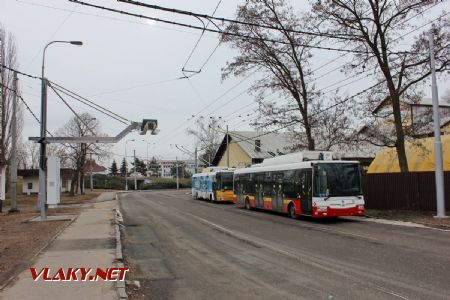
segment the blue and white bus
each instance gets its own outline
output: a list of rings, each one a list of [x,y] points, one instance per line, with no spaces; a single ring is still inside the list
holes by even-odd
[[[213,201],[233,201],[234,194],[233,191],[233,170],[221,167],[211,167],[205,169],[204,172],[195,174],[192,177],[192,196],[196,199],[203,199]]]

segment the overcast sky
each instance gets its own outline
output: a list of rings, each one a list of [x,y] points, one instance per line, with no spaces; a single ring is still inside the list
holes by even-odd
[[[64,0],[0,0],[0,21],[8,32],[14,34],[19,52],[20,70],[40,76],[43,46],[51,40],[81,40],[85,44],[81,47],[63,44],[56,44],[49,47],[46,56],[46,77],[130,120],[139,121],[145,118],[158,119],[160,130],[159,136],[143,136],[133,133],[112,148],[115,160],[120,161],[124,154],[125,140],[133,139],[137,142],[128,142],[128,155],[135,149],[138,156],[146,158],[149,142],[149,156],[159,156],[163,158],[189,158],[174,147],[177,143],[193,150],[194,141],[192,137],[186,135],[186,129],[195,124],[192,115],[207,117],[211,116],[224,117],[231,130],[252,130],[241,115],[254,114],[256,106],[252,97],[244,92],[253,79],[232,78],[221,81],[221,68],[236,54],[226,46],[221,45],[199,74],[189,79],[175,80],[183,75],[181,70],[199,36],[200,31],[119,15],[77,5]],[[48,128],[52,133],[65,124],[72,114],[53,92],[49,91]],[[111,0],[89,0],[88,2],[157,17],[198,25],[195,19],[138,8]],[[208,14],[212,13],[219,1],[181,0],[151,1],[144,2]],[[218,44],[218,36],[206,32],[187,66],[191,70],[199,69]],[[40,81],[20,77],[20,84],[24,98],[35,113],[40,114]],[[101,122],[103,132],[109,135],[115,135],[124,129],[124,125],[74,101],[69,101],[78,113],[89,112]],[[227,0],[220,3],[215,16],[234,18],[237,5],[245,0]],[[39,135],[39,126],[29,113],[25,112],[24,138]],[[314,53],[313,66],[317,67],[341,54],[320,51]],[[346,76],[338,71],[321,78],[317,83],[319,88],[335,83]],[[349,60],[349,55],[328,64],[318,72],[319,77]],[[349,94],[371,85],[370,81],[347,86]],[[305,11],[309,8],[305,1],[293,1],[297,11]],[[442,4],[428,14],[429,19],[441,11],[446,4]]]

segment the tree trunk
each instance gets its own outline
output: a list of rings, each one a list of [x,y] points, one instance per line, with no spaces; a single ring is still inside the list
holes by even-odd
[[[400,169],[402,173],[410,172],[409,171],[406,154],[405,145],[405,136],[402,121],[401,111],[400,104],[400,98],[398,93],[394,86],[394,84],[390,76],[387,76],[387,83],[390,95],[394,118],[395,127],[396,133],[396,142],[395,146],[397,151],[397,155]]]
[[[397,96],[396,104],[393,104],[394,119],[396,131],[396,147],[399,164],[401,172],[409,172],[405,146],[405,139],[403,127],[402,123],[400,106],[399,102],[398,95]],[[394,103],[394,100],[391,101]]]
[[[75,194],[75,188],[77,180],[76,179],[76,172],[72,177],[70,189],[70,196],[74,196]]]

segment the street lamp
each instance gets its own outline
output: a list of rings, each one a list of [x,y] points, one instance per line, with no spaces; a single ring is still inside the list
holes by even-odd
[[[147,146],[146,159],[147,157],[146,161],[147,159],[147,165],[149,162],[149,145],[154,145],[157,143],[153,142],[149,142],[145,140],[141,140],[144,142],[146,142]]]
[[[134,143],[135,139],[130,139],[125,142],[125,188],[126,192],[128,190],[127,175],[127,169],[128,165],[127,160],[127,146],[128,142],[133,141]]]
[[[149,146],[150,144],[154,145],[157,143],[153,142],[149,142],[145,140],[141,140],[145,142],[146,142],[147,146],[146,159],[147,157],[146,161],[147,159],[147,177],[149,173],[150,171],[149,169],[148,171],[149,163]],[[152,175],[151,173],[150,176]]]
[[[80,41],[52,41],[45,46],[43,51],[42,66],[42,71],[41,80],[42,84],[41,93],[41,111],[40,134],[40,141],[39,139],[40,147],[39,176],[39,197],[38,197],[41,219],[47,219],[46,194],[46,145],[47,119],[47,80],[44,73],[45,65],[45,54],[48,46],[55,43],[66,43],[81,46],[83,43]]]

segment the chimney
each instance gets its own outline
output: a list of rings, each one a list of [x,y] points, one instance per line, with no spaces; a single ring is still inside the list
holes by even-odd
[[[255,151],[260,152],[261,150],[261,141],[262,140],[258,139],[256,140],[255,141]]]

